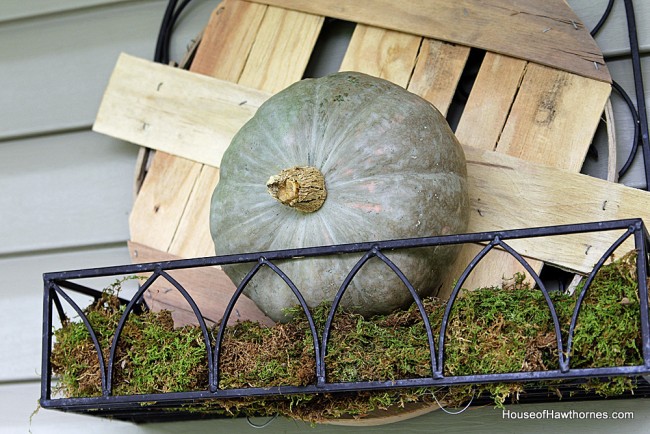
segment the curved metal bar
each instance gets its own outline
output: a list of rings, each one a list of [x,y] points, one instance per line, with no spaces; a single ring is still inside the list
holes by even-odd
[[[634,80],[636,100],[637,112],[639,116],[639,124],[641,132],[641,145],[644,164],[643,164],[646,183],[646,190],[650,190],[650,139],[649,135],[643,76],[636,21],[634,8],[632,0],[623,0],[625,7],[628,31],[628,35],[632,64],[632,69]]]
[[[227,323],[237,300],[240,296],[248,283],[263,265],[267,266],[277,274],[290,288],[298,300],[307,318],[310,328],[314,345],[314,351],[316,366],[316,371],[318,374],[321,364],[318,336],[314,322],[308,306],[302,295],[291,279],[276,265],[262,257],[240,283],[235,293],[231,299],[226,309],[220,326],[215,345],[214,358],[214,383],[210,384],[210,389],[213,393],[218,390],[219,374],[219,363],[222,343]]]
[[[247,274],[242,280],[233,294],[224,312],[219,329],[215,342],[214,355],[213,363],[214,363],[212,380],[209,386],[211,392],[215,392],[218,390],[219,378],[219,363],[222,343],[228,321],[231,314],[237,301],[243,292],[248,283],[264,264],[261,258],[257,263]]]
[[[53,301],[58,314],[59,318],[62,323],[69,320],[69,319],[65,313],[63,307],[59,298],[57,294],[55,292],[54,294]],[[58,285],[56,286],[60,289]]]
[[[443,373],[444,365],[444,349],[445,337],[449,315],[462,286],[471,272],[487,253],[494,248],[495,242],[499,237],[495,237],[492,242],[486,245],[472,260],[467,266],[461,275],[454,288],[448,300],[442,320],[438,344],[438,351],[437,370],[434,374],[434,378],[440,378],[444,377]]]
[[[619,176],[622,177],[629,169],[637,154],[640,141],[641,130],[640,125],[639,114],[631,98],[628,94],[616,81],[612,81],[612,88],[620,95],[627,107],[630,113],[634,127],[631,145],[627,160],[619,170]]]
[[[316,368],[316,376],[321,370],[322,364],[320,348],[318,336],[314,321],[308,306],[303,296],[293,282],[281,269],[271,262],[263,258],[262,259],[263,264],[272,269],[290,288],[298,300],[308,321],[312,336]]]
[[[322,336],[321,354],[320,355],[321,362],[320,369],[317,374],[317,380],[319,385],[323,385],[326,381],[326,365],[325,360],[327,348],[327,344],[334,316],[342,298],[344,293],[354,277],[361,268],[368,260],[376,255],[377,250],[376,248],[372,248],[365,253],[362,257],[353,267],[345,278],[333,300],[324,328]]]
[[[100,371],[101,385],[103,394],[106,395],[108,382],[107,377],[102,349],[96,334],[86,315],[84,314],[82,310],[55,282],[50,283],[56,294],[60,295],[75,311],[80,317],[89,333],[97,353]]]
[[[421,299],[415,289],[407,278],[399,268],[387,257],[380,251],[377,251],[375,255],[391,268],[391,269],[400,279],[405,285],[411,294],[417,306],[424,323],[425,328],[427,335],[430,354],[432,376],[436,376],[437,366],[435,344],[429,319]]]
[[[559,362],[559,367],[562,372],[568,372],[569,368],[568,363],[568,356],[564,352],[563,340],[556,310],[545,286],[538,274],[534,271],[528,262],[517,252],[508,245],[500,240],[499,240],[497,244],[513,256],[525,269],[532,277],[543,294],[552,317],[558,350]]]
[[[635,229],[634,227],[630,227],[627,231],[616,240],[605,252],[600,258],[590,273],[577,298],[570,324],[568,332],[566,354],[567,364],[569,361],[572,348],[574,332],[581,306],[588,290],[590,287],[598,271],[600,270],[604,263],[621,244],[634,233]]]
[[[170,282],[182,295],[191,307],[196,317],[202,332],[206,348],[206,352],[208,363],[209,384],[212,384],[213,377],[214,373],[213,356],[209,333],[203,317],[198,307],[193,299],[180,283],[177,281],[170,275],[163,270],[161,270],[160,275]]]
[[[108,397],[112,392],[112,382],[114,367],[114,359],[120,335],[128,316],[131,312],[144,292],[147,290],[160,274],[161,270],[157,269],[143,284],[132,298],[127,305],[119,321],[114,334],[109,355],[108,363],[106,387],[103,394]]]
[[[614,1],[615,0],[609,0],[605,10],[598,22],[590,32],[590,34],[593,38],[599,32],[602,26],[605,22],[609,16],[613,7]]]

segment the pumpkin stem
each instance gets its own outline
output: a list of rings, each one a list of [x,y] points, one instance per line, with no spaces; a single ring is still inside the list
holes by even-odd
[[[266,184],[269,194],[283,204],[302,212],[314,212],[321,208],[327,196],[324,177],[322,173],[317,168],[309,166],[297,167],[282,170],[279,174],[270,177]]]

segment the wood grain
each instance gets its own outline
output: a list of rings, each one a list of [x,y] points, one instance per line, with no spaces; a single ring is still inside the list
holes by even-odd
[[[502,131],[524,75],[527,62],[519,59],[488,52],[486,53],[471,91],[455,132],[458,139],[465,145],[488,150],[494,150]]]
[[[472,231],[508,229],[630,218],[643,218],[646,223],[650,221],[650,193],[588,176],[515,158],[501,153],[466,148],[470,186],[470,198],[472,209],[470,224]],[[579,272],[589,271],[608,245],[621,234],[601,233],[554,237],[542,240],[512,241],[511,245],[523,255]],[[631,250],[628,243],[622,250]]]
[[[296,81],[300,80],[308,62],[324,21],[323,17],[273,7],[269,7],[263,19],[238,83],[271,92],[278,92]]]
[[[200,174],[198,175],[196,183],[189,196],[186,207],[170,246],[169,251],[186,258],[208,256],[214,255],[214,246],[210,232],[209,225],[210,200],[219,178],[219,169],[208,165],[202,165]]]
[[[406,88],[413,70],[422,38],[404,33],[359,24],[356,26],[339,70],[344,71],[357,71],[385,79]]]
[[[426,38],[422,42],[413,74],[409,82],[407,89],[432,103],[443,115],[447,113],[470,52],[469,47],[451,44]]]
[[[187,204],[187,200],[193,189],[198,175],[201,169],[201,165],[186,158],[181,158],[165,152],[158,152],[152,163],[150,170],[135,201],[129,220],[132,241],[146,245],[161,251],[167,251],[171,244],[180,219]]]
[[[252,0],[257,2],[360,23],[478,48],[527,60],[603,81],[611,82],[601,51],[581,21],[563,0],[551,0],[547,1],[525,0],[514,3],[509,0],[495,0],[488,2],[477,0],[448,1],[444,0],[368,0],[360,2],[342,2],[335,0]]]
[[[219,161],[232,136],[268,95],[250,88],[243,94],[237,92],[245,88],[232,85],[237,98],[222,89],[215,94],[194,84],[187,88],[176,76],[187,72],[166,67],[158,68],[154,102],[142,95],[140,63],[135,59],[123,56],[112,81],[124,84],[124,88],[108,85],[117,92],[106,92],[95,127],[97,131],[118,135],[123,139],[161,149],[182,145],[189,159],[157,152],[132,211],[130,222],[132,239],[159,251],[185,257],[210,256],[214,250],[209,231],[209,200],[218,179],[218,169],[203,165],[204,152]],[[276,92],[300,79],[308,62],[323,21],[321,17],[233,0],[226,0],[213,12],[192,68],[194,78],[210,80],[206,75],[244,83]],[[181,114],[183,110],[175,102],[180,94],[200,105],[214,101],[216,111],[204,110],[202,120],[190,116],[183,122],[190,130],[158,121],[156,114],[170,112]],[[110,107],[115,101],[122,105],[127,99],[133,112],[121,114],[136,121],[105,121],[103,107]],[[166,299],[167,293],[160,292],[155,302],[173,309],[175,315],[180,315],[187,306],[174,299]],[[211,279],[204,269],[186,271],[197,281]],[[190,145],[207,142],[224,144],[220,150]],[[212,299],[212,303],[223,308],[225,301]],[[102,129],[107,125],[117,126],[118,131]],[[236,120],[230,115],[235,112],[240,113],[242,119]],[[209,125],[209,129],[192,128],[192,126]],[[208,289],[199,286],[194,289],[200,293]],[[137,134],[144,134],[146,139],[136,139]],[[154,111],[149,110],[151,102],[157,107]],[[190,136],[181,138],[184,130]]]
[[[576,172],[580,170],[606,103],[611,91],[611,85],[531,63],[527,68],[520,88],[497,146],[498,151],[542,164],[546,164]]]
[[[191,67],[193,72],[234,82],[238,81],[246,64],[247,54],[250,52],[258,32],[259,27],[266,12],[267,6],[244,1],[223,0],[213,12],[207,25]]]
[[[206,30],[212,44],[221,45],[223,41],[212,36],[213,31],[227,40],[233,38],[237,40],[241,27],[249,24],[258,27],[253,40],[238,41],[242,48],[250,48],[250,53],[245,50],[221,52],[219,57],[214,59],[210,73],[235,80],[234,73],[231,69],[224,70],[218,66],[229,62],[242,63],[241,74],[237,79],[242,83],[269,91],[278,91],[301,78],[323,22],[321,17],[270,7],[266,9],[262,18],[258,21],[259,11],[249,5],[242,7],[240,1],[231,1],[221,6],[238,11],[234,17],[229,17],[229,23],[234,19],[239,25],[225,24],[229,32],[224,33],[219,20],[213,27]],[[190,195],[169,249],[170,253],[185,257],[213,255],[214,247],[209,231],[209,205],[211,196],[218,179],[218,170],[213,167],[204,166]],[[242,96],[239,108],[231,107],[234,111],[255,109],[269,97],[267,93],[250,89],[251,93]],[[231,132],[223,143],[228,145],[231,137],[238,130],[242,123],[237,121],[237,129]],[[221,158],[224,149],[212,154],[214,158]],[[231,116],[222,114],[218,118],[230,122]],[[214,100],[214,95],[207,93],[203,97]],[[215,14],[223,15],[218,8]],[[225,96],[228,100],[233,100],[231,96]],[[238,85],[236,89],[245,89]],[[220,93],[220,98],[226,94]]]
[[[249,88],[242,87],[224,80],[216,93],[214,89],[213,78],[194,73],[191,86],[187,87],[182,77],[189,72],[122,54],[119,58],[105,92],[93,127],[94,131],[110,135],[134,143],[172,153],[175,146],[181,142],[185,148],[184,155],[192,161],[205,160],[205,150],[198,144],[213,141],[225,145],[217,149],[212,148],[209,158],[214,160],[217,166],[231,138],[246,121],[251,118],[261,103],[268,98],[269,94]],[[174,112],[176,117],[189,127],[179,130],[176,125],[167,124],[165,117],[166,112]],[[192,106],[178,105],[176,100],[180,95],[201,105],[202,109],[199,113]]]

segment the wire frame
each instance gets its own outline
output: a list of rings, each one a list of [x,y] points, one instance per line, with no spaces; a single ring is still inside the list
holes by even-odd
[[[142,404],[146,403],[160,407],[175,407],[203,400],[247,397],[360,391],[420,387],[434,387],[502,382],[521,382],[581,379],[592,377],[637,376],[650,374],[650,327],[648,315],[648,252],[650,237],[641,219],[622,220],[500,231],[359,243],[158,262],[49,273],[44,274],[41,407],[80,412],[98,412],[111,415],[126,411],[130,414],[146,413]],[[445,375],[445,345],[450,313],[467,277],[490,251],[496,248],[507,251],[527,270],[543,295],[553,323],[558,351],[558,369],[532,371],[453,376]],[[372,257],[386,264],[385,270],[396,274],[410,293],[424,323],[430,355],[430,376],[399,379],[387,381],[331,382],[327,380],[326,355],[332,327],[341,300],[355,276]],[[307,318],[315,362],[315,383],[303,386],[252,387],[225,389],[219,387],[221,353],[226,326],[237,302],[249,282],[264,267],[269,268],[289,286]],[[193,311],[201,331],[208,365],[208,383],[204,390],[181,392],[134,395],[117,395],[113,394],[116,350],[123,328],[129,315],[142,309],[143,295],[157,279],[165,279],[182,295]],[[642,364],[634,366],[618,366],[587,368],[572,368],[570,356],[577,322],[582,303],[598,271],[615,250],[628,239],[632,239],[637,253],[637,280],[640,304],[639,324],[642,343]],[[557,313],[543,281],[523,257],[508,244],[510,240],[619,230],[623,234],[604,252],[587,277],[578,295],[567,334],[563,338]],[[468,264],[455,285],[444,312],[437,342],[421,298],[406,276],[390,258],[391,252],[413,248],[460,244],[481,242],[485,246]],[[87,329],[97,354],[100,370],[102,396],[82,398],[52,398],[52,367],[53,315],[55,310],[61,319],[65,319],[62,300],[72,307]],[[278,262],[301,258],[343,254],[362,254],[341,283],[320,336],[309,308],[297,285],[283,272]],[[211,343],[210,332],[199,308],[186,289],[168,273],[173,270],[231,264],[250,263],[251,269],[237,287],[224,312],[214,344]],[[109,352],[104,351],[88,319],[69,293],[79,293],[100,299],[102,292],[74,282],[79,279],[139,274],[152,273],[129,300],[122,301],[126,306],[116,328]]]

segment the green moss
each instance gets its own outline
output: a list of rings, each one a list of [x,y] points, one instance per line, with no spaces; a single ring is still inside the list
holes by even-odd
[[[558,349],[551,316],[541,291],[529,288],[523,281],[523,276],[516,276],[510,283],[500,288],[485,288],[462,292],[452,309],[445,339],[445,375],[452,376],[558,369]],[[430,376],[431,370],[426,332],[417,308],[413,306],[408,310],[367,319],[355,314],[338,312],[333,323],[326,358],[328,382],[388,380]],[[200,328],[193,326],[174,328],[170,312],[130,314],[117,347],[114,395],[206,390],[208,381],[205,343]],[[585,298],[576,327],[571,362],[572,368],[636,365],[641,363],[639,311],[634,253],[601,268]],[[313,384],[315,380],[313,345],[306,318],[297,311],[292,322],[269,327],[246,321],[227,328],[221,355],[221,388],[260,387]],[[402,407],[410,403],[433,405],[432,389],[410,389],[394,391],[306,395],[205,401],[188,407],[188,411],[235,415],[280,414],[311,421],[348,416],[360,417],[378,410]],[[99,368],[93,345],[83,323],[67,321],[56,333],[52,364],[64,396],[84,397],[101,395]],[[525,385],[515,383],[460,386],[435,390],[438,399],[452,406],[462,405],[474,396],[490,396],[498,406],[523,394]],[[86,311],[107,357],[113,334],[123,310],[117,301],[114,287],[106,291],[103,298]],[[605,396],[620,394],[635,388],[630,378],[616,378],[608,381],[591,380],[582,387]],[[553,292],[551,298],[557,312],[565,341],[576,297]],[[436,340],[446,303],[430,297],[424,302]],[[322,330],[329,311],[329,306],[319,306],[312,311],[318,329]],[[548,382],[550,394],[558,383]]]

